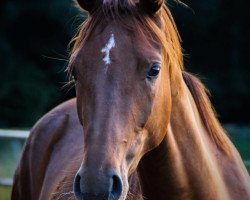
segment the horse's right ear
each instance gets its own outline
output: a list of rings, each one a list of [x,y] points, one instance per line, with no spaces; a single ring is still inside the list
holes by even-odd
[[[83,9],[89,12],[90,13],[94,12],[101,4],[102,0],[75,0],[78,5]]]

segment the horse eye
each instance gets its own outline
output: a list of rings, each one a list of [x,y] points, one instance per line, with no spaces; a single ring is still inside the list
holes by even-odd
[[[151,79],[150,80],[158,77],[160,71],[160,67],[159,64],[155,64],[157,63],[153,64],[151,68],[148,72],[147,75],[147,79]]]

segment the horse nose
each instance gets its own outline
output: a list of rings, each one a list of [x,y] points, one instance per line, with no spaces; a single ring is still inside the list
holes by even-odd
[[[122,191],[122,182],[120,176],[114,171],[110,172],[107,176],[101,176],[106,178],[102,178],[95,176],[89,176],[85,173],[81,174],[79,171],[76,175],[74,183],[74,192],[77,200],[118,200],[121,195]]]

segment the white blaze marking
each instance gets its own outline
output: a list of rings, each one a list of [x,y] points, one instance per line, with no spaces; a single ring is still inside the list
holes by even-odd
[[[108,65],[111,64],[110,56],[110,52],[112,48],[114,48],[116,44],[115,43],[114,34],[111,34],[110,40],[109,38],[107,45],[106,43],[105,47],[100,51],[103,53],[105,53],[105,58],[104,56],[103,60],[107,66]]]

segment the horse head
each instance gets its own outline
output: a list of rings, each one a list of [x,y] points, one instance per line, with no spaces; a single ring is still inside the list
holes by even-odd
[[[171,108],[171,74],[172,68],[181,63],[181,53],[178,35],[170,13],[167,9],[162,0],[134,1],[97,0],[93,1],[78,0],[79,6],[89,12],[89,17],[83,25],[75,42],[70,61],[69,69],[74,77],[76,90],[78,117],[83,127],[84,137],[84,152],[82,156],[82,164],[75,178],[74,191],[77,199],[100,199],[111,200],[125,199],[128,191],[128,177],[135,171],[140,160],[144,154],[158,146],[165,136],[170,118]]]

